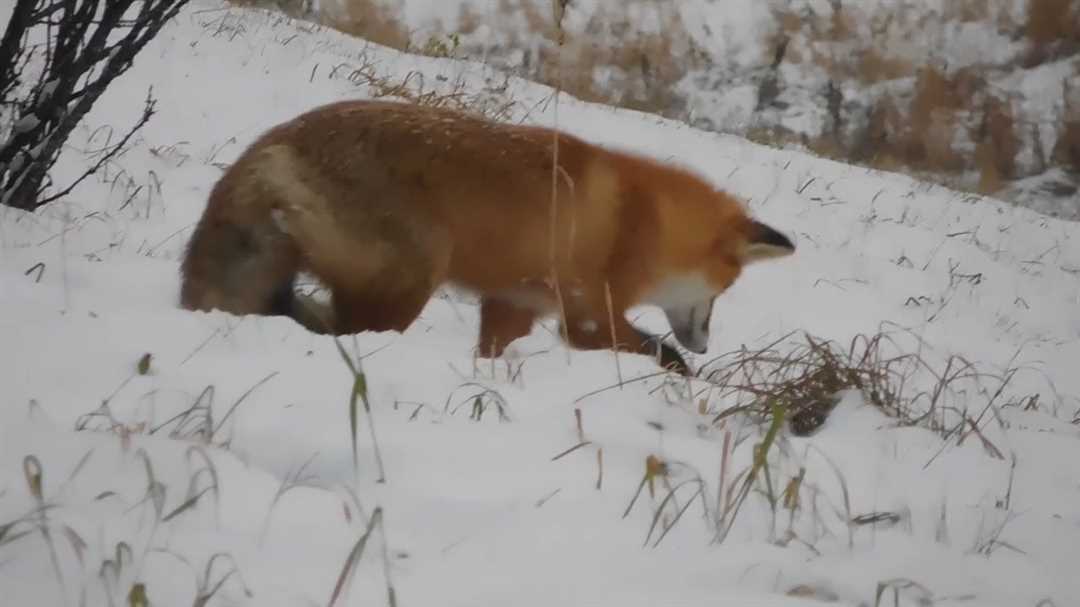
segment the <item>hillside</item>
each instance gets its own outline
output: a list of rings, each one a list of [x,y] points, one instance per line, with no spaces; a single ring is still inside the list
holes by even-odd
[[[139,583],[153,605],[302,605],[330,603],[341,572],[355,566],[338,604],[386,604],[389,578],[399,605],[739,605],[769,607],[818,605],[1063,606],[1080,602],[1075,566],[1080,552],[1080,233],[1076,225],[990,198],[961,193],[902,176],[771,148],[646,114],[587,103],[468,61],[408,55],[273,13],[196,0],[155,40],[80,126],[59,166],[61,176],[79,174],[107,137],[131,123],[151,86],[160,110],[127,152],[65,199],[32,215],[0,207],[0,595],[11,605],[121,605]],[[220,170],[265,128],[322,102],[390,94],[420,102],[459,104],[502,119],[556,125],[589,140],[689,166],[746,201],[753,213],[798,240],[794,258],[750,270],[715,305],[710,353],[691,360],[702,372],[693,381],[664,375],[644,357],[566,350],[547,324],[515,344],[507,360],[478,364],[473,357],[478,308],[466,294],[441,292],[406,333],[362,334],[339,342],[364,371],[371,415],[360,408],[356,460],[348,428],[354,378],[333,340],[308,333],[289,320],[179,310],[178,259]],[[805,437],[785,423],[769,434],[768,405],[788,402],[797,383],[796,397],[837,403],[821,428]],[[662,332],[663,315],[643,307],[636,323]],[[370,521],[382,524],[350,560]],[[743,502],[735,501],[752,469],[757,476]],[[755,466],[755,445],[767,443],[765,464]],[[766,404],[752,393],[756,386],[775,392]],[[851,390],[851,372],[867,390]]]
[[[689,0],[679,2],[570,0],[557,27],[548,0],[328,0],[312,3],[302,0],[256,1],[290,11],[308,11],[336,27],[401,49],[480,60],[522,77],[560,86],[580,98],[663,115],[706,130],[741,135],[775,147],[800,147],[844,162],[919,175],[926,180],[1020,204],[1049,215],[1080,220],[1080,5],[1071,0]]]

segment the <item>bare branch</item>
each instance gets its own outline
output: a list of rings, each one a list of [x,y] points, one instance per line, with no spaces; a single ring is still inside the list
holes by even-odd
[[[64,197],[88,177],[92,176],[114,157],[125,149],[126,145],[130,138],[148,122],[155,112],[156,101],[152,96],[152,87],[148,90],[142,116],[121,139],[118,143],[114,145],[98,158],[96,163],[85,171],[74,181],[59,192],[41,200],[36,204],[40,206]]]
[[[29,211],[61,198],[119,154],[130,139],[154,115],[154,100],[149,94],[142,114],[118,145],[113,147],[73,182],[45,198],[44,193],[53,186],[49,174],[70,134],[110,84],[130,68],[136,55],[189,0],[87,0],[17,0],[0,46],[0,203]],[[31,32],[44,30],[45,44],[27,47]],[[44,66],[27,75],[30,57]]]

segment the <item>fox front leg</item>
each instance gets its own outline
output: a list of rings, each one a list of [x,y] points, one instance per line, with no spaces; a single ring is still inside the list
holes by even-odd
[[[659,364],[666,369],[685,375],[691,375],[689,367],[683,358],[675,349],[661,341],[660,337],[651,335],[635,328],[619,313],[599,319],[595,319],[569,308],[566,315],[566,322],[563,329],[571,345],[584,350],[611,349],[615,346],[620,351],[642,354],[659,359]],[[613,319],[614,327],[608,321]],[[611,343],[614,334],[615,344]]]

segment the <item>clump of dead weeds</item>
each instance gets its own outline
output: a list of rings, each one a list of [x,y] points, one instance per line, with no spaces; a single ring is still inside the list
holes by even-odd
[[[720,356],[702,366],[698,376],[716,388],[718,400],[732,405],[715,414],[713,422],[718,423],[734,413],[746,413],[766,419],[778,406],[785,410],[792,433],[800,437],[811,434],[819,429],[846,392],[855,391],[899,425],[925,427],[948,437],[966,425],[976,430],[988,409],[1009,405],[1005,392],[1018,369],[1009,369],[999,373],[984,370],[960,355],[951,355],[936,365],[924,354],[929,348],[919,340],[912,349],[903,347],[896,335],[883,331],[872,335],[858,334],[846,346],[805,333],[790,333],[760,349],[743,348]],[[967,401],[974,394],[986,395],[985,408],[977,417],[968,413]]]
[[[880,346],[883,335],[855,337],[846,349],[841,349],[832,342],[803,333],[801,342],[783,353],[776,348],[795,334],[790,334],[768,346],[756,350],[744,348],[721,356],[704,365],[700,374],[703,379],[721,388],[723,396],[736,396],[738,405],[718,414],[716,421],[739,411],[752,411],[769,402],[783,406],[789,415],[792,432],[797,435],[807,435],[821,427],[845,390],[858,390],[872,403],[893,415],[900,415],[897,395],[903,374],[899,368],[909,361],[903,356],[883,361]]]

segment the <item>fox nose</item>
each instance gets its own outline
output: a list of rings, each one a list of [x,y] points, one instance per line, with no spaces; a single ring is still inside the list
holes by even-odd
[[[699,354],[704,354],[707,349],[709,337],[709,324],[713,302],[712,298],[687,305],[666,307],[664,310],[675,337],[681,345],[690,351]]]
[[[673,327],[673,333],[679,343],[688,350],[697,354],[703,354],[707,351],[708,341],[708,332],[701,330],[696,326],[682,327]]]

